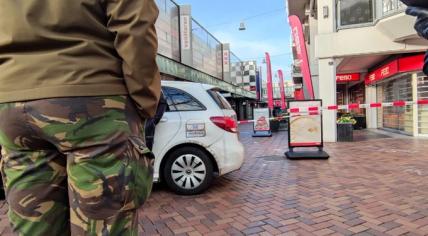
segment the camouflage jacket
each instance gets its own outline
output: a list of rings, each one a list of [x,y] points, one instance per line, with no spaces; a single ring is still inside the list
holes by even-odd
[[[16,0],[1,0],[0,8],[0,103],[24,101],[47,98],[62,97],[120,95],[130,95],[137,105],[143,117],[154,116],[160,92],[160,75],[156,64],[157,38],[154,24],[158,16],[158,8],[153,0],[83,0],[63,1],[41,0],[36,1]]]

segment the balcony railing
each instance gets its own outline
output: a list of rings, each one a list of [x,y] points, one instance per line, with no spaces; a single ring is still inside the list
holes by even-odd
[[[388,17],[394,14],[399,13],[404,11],[406,7],[400,0],[337,0],[337,10],[338,14],[337,16],[338,28],[341,29],[370,26],[371,26],[377,23],[377,21],[383,18]]]
[[[402,12],[405,8],[406,7],[401,1],[397,0],[382,0],[383,2],[383,14],[384,16],[392,14],[399,12]]]

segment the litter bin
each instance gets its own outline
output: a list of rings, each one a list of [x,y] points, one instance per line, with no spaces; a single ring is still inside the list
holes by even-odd
[[[351,123],[341,123],[337,124],[337,130],[338,142],[352,142],[353,140],[353,124]]]

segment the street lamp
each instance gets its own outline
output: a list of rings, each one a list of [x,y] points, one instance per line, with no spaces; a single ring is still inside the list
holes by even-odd
[[[242,21],[240,24],[239,31],[245,31],[246,29],[245,22]]]

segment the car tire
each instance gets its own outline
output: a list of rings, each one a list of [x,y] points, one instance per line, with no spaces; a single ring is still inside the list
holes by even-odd
[[[213,164],[211,160],[205,152],[198,148],[192,147],[183,147],[174,151],[168,156],[163,173],[164,179],[169,188],[176,193],[182,195],[195,195],[204,192],[210,185],[213,179]]]

